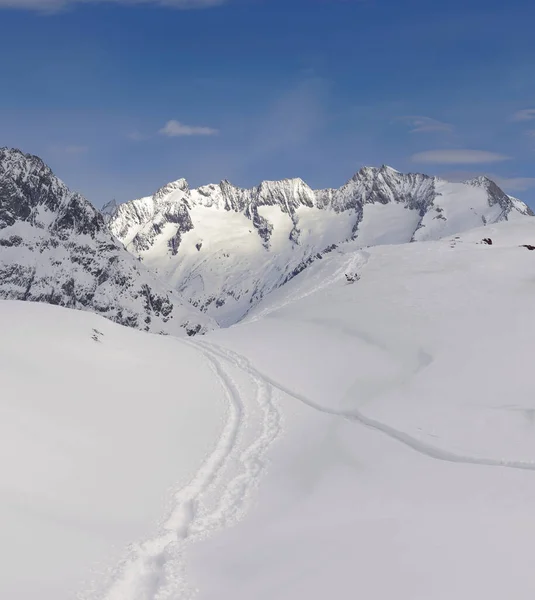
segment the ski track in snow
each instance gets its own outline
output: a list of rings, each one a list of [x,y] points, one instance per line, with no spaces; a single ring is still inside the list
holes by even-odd
[[[362,248],[354,252],[350,253],[348,260],[343,263],[331,276],[323,280],[317,285],[310,290],[295,294],[289,293],[285,295],[283,300],[277,304],[269,306],[249,318],[247,313],[241,321],[248,322],[255,322],[269,314],[286,306],[301,300],[313,294],[323,290],[338,282],[340,279],[344,278],[346,273],[355,273],[358,269],[362,269],[368,262],[371,254]]]
[[[219,506],[202,520],[199,525],[201,531],[210,531],[232,525],[242,517],[246,508],[246,499],[253,489],[258,484],[265,466],[263,458],[268,448],[279,435],[281,428],[281,416],[272,400],[272,386],[254,368],[246,358],[227,349],[200,340],[195,343],[202,348],[212,356],[212,360],[222,359],[248,375],[255,383],[257,390],[257,402],[263,413],[262,433],[242,454],[240,458],[244,468],[244,472],[234,478],[227,487],[220,500]]]
[[[225,349],[200,341],[176,340],[201,351],[220,381],[228,401],[228,414],[227,421],[216,447],[191,481],[174,495],[173,510],[161,527],[159,535],[131,547],[129,554],[114,572],[105,592],[97,597],[102,600],[190,600],[198,592],[186,582],[185,550],[187,546],[239,521],[246,512],[249,498],[256,487],[265,468],[264,455],[281,431],[281,417],[273,401],[271,384],[261,377],[245,358]],[[241,448],[242,437],[250,416],[246,400],[240,394],[239,387],[224,364],[238,369],[252,380],[256,388],[256,401],[262,413],[261,431],[247,447]],[[232,461],[238,461],[237,473],[232,472],[229,480],[225,482],[225,471]],[[220,499],[214,508],[207,508],[215,494]]]
[[[398,441],[419,453],[434,459],[449,462],[472,465],[509,468],[535,471],[535,462],[520,461],[503,459],[503,460],[481,457],[462,455],[425,443],[412,436],[389,425],[366,416],[358,410],[348,411],[341,411],[325,407],[290,389],[266,375],[257,370],[256,373],[274,388],[295,399],[315,410],[331,416],[341,417],[382,433],[394,440]]]
[[[529,462],[462,455],[428,444],[387,424],[368,417],[358,410],[345,411],[328,408],[294,391],[255,368],[247,358],[224,347],[202,340],[176,340],[201,351],[220,381],[228,401],[228,418],[215,450],[209,456],[190,483],[175,494],[171,514],[161,527],[159,535],[132,547],[129,555],[112,575],[112,583],[98,600],[191,600],[199,592],[187,582],[185,555],[188,546],[238,522],[246,512],[251,494],[258,485],[265,466],[264,457],[269,447],[281,432],[281,415],[273,402],[272,393],[275,389],[324,414],[343,418],[379,432],[425,456],[438,460],[462,464],[531,470],[535,471],[535,462]],[[262,413],[261,433],[246,447],[241,447],[244,430],[251,421],[248,402],[240,393],[239,386],[229,371],[228,366],[247,376],[256,387],[256,402]],[[343,276],[348,267],[365,264],[368,257],[364,252],[345,264],[327,282],[312,290],[317,291]],[[226,470],[235,460],[239,465],[226,481]],[[219,498],[213,507],[213,497]]]

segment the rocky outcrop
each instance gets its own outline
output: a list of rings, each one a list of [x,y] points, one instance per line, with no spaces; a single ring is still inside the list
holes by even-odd
[[[39,158],[4,148],[0,150],[0,298],[43,302],[95,312],[121,324],[156,333],[192,334],[215,327],[215,322],[186,303],[173,291],[169,291],[139,260],[126,251],[123,245],[110,234],[103,215],[82,196],[69,190]]]

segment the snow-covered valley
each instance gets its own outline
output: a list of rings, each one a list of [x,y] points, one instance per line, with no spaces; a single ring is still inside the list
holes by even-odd
[[[320,260],[340,244],[352,239],[358,247],[434,240],[487,224],[522,219],[532,213],[524,203],[507,195],[493,182],[486,178],[479,178],[462,183],[454,183],[421,174],[404,174],[386,166],[379,168],[363,168],[339,189],[313,190],[300,179],[265,181],[252,190],[239,188],[226,181],[192,190],[184,178],[168,184],[153,195],[123,204],[113,210],[109,223],[110,230],[132,254],[138,257],[169,286],[224,327],[236,323],[267,296],[315,261]]]
[[[25,187],[36,180],[7,170],[0,191],[0,265],[5,299],[0,301],[0,455],[2,479],[0,485],[0,597],[15,600],[284,600],[364,597],[369,600],[504,600],[532,600],[535,590],[531,561],[535,548],[535,385],[533,374],[535,250],[535,220],[520,201],[499,194],[485,179],[462,185],[431,181],[436,193],[423,211],[408,205],[415,199],[363,202],[355,231],[355,207],[339,211],[305,205],[247,205],[271,226],[267,248],[258,232],[264,223],[245,211],[189,204],[162,196],[173,240],[185,205],[195,227],[181,234],[180,245],[204,226],[202,248],[186,256],[170,253],[167,233],[155,235],[152,198],[143,238],[151,246],[141,264],[118,243],[82,198],[73,199],[97,228],[79,234],[71,221],[73,197],[45,172],[66,202],[59,205],[47,196],[30,194],[29,210],[20,209]],[[254,302],[226,298],[226,318],[239,323],[224,329],[181,297],[178,284],[151,271],[150,252],[201,275],[217,292],[268,278]],[[127,265],[128,285],[121,287],[115,263]],[[283,285],[276,262],[295,271]],[[118,303],[131,316],[125,328],[114,307]],[[159,309],[172,303],[178,327]],[[219,268],[217,254],[230,254],[228,268]],[[196,336],[187,337],[188,323],[200,325]],[[72,276],[75,284],[68,292],[60,285]],[[371,190],[386,171],[375,170]],[[101,268],[110,268],[110,279],[100,280]],[[430,181],[418,178],[418,195]],[[42,174],[43,166],[32,159],[31,166]],[[295,226],[301,233],[288,245]],[[87,302],[77,302],[78,289]]]

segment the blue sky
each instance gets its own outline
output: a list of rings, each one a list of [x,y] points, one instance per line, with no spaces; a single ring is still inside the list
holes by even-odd
[[[535,205],[535,3],[528,0],[275,0],[87,0],[0,0],[0,37],[3,49],[0,61],[0,145],[14,146],[43,157],[60,177],[99,206],[114,197],[119,201],[150,194],[168,181],[186,176],[192,186],[228,178],[237,185],[252,186],[261,180],[300,176],[314,187],[340,186],[361,166],[388,164],[402,171],[419,171],[460,179],[481,173],[493,175],[507,191]]]

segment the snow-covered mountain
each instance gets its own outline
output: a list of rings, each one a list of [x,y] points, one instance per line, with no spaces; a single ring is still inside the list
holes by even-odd
[[[0,298],[45,302],[95,312],[124,325],[158,333],[194,333],[216,327],[212,319],[181,300],[175,292],[171,292],[111,235],[101,213],[79,194],[71,192],[38,157],[3,148],[0,152]]]
[[[535,246],[535,218],[482,227],[437,241],[360,248],[357,240],[343,244],[262,300],[240,324],[189,339],[150,335],[117,325],[95,314],[36,303],[0,301],[0,532],[0,598],[10,600],[323,600],[327,597],[374,600],[534,600],[533,558],[535,551],[535,380],[532,374],[535,321],[533,314],[535,252],[521,246]],[[357,271],[360,278],[349,284],[343,275]]]
[[[363,168],[340,189],[312,190],[303,180],[264,181],[254,189],[241,189],[227,182],[190,189],[184,178],[168,184],[153,195],[120,205],[109,218],[110,230],[128,249],[194,305],[214,317],[223,325],[235,323],[270,292],[287,282],[313,262],[321,258],[345,241],[351,240],[362,246],[434,240],[475,227],[523,217],[533,214],[524,203],[507,195],[492,180],[481,178],[463,183],[452,183],[422,174],[403,174],[386,166],[379,168]]]

